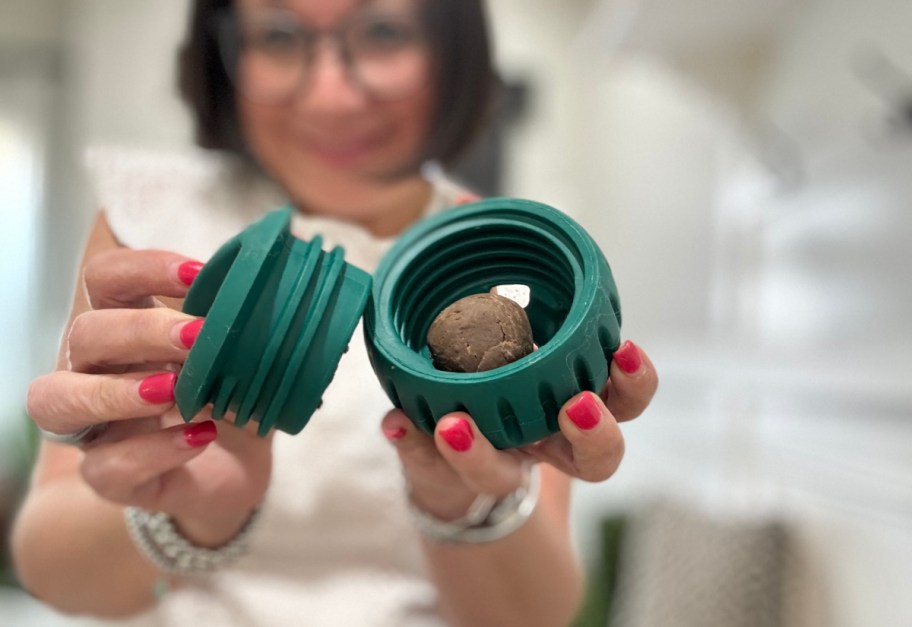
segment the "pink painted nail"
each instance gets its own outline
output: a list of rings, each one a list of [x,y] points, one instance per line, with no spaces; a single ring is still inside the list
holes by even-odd
[[[389,428],[385,427],[382,427],[382,431],[385,437],[389,440],[393,442],[399,441],[406,435],[407,431],[403,426]]]
[[[475,194],[471,193],[463,193],[458,196],[454,201],[454,205],[459,206],[479,201],[481,197]]]
[[[151,404],[159,404],[174,401],[174,387],[177,377],[176,373],[166,372],[147,377],[140,382],[139,389],[139,394],[142,399]]]
[[[448,426],[440,430],[440,435],[451,448],[458,452],[466,452],[472,447],[474,440],[474,434],[468,422],[464,419],[460,418],[455,420]]]
[[[642,359],[638,348],[632,341],[628,340],[613,354],[613,359],[618,365],[622,371],[628,374],[636,373],[640,368],[642,364]]]
[[[190,322],[184,325],[180,332],[180,340],[187,349],[191,348],[197,338],[204,321],[203,319],[199,319]]]
[[[580,429],[586,431],[590,430],[596,427],[601,419],[601,411],[597,402],[591,393],[585,393],[573,404],[567,408],[566,412],[571,421]]]
[[[199,448],[205,446],[213,441],[217,438],[217,428],[214,422],[210,420],[205,422],[190,424],[183,429],[183,438],[186,444],[192,448]]]
[[[179,266],[177,271],[179,280],[186,285],[191,285],[200,271],[204,264],[196,261],[188,261],[183,263]]]

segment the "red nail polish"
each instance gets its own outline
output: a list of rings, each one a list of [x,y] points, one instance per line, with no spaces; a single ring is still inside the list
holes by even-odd
[[[601,411],[596,400],[591,393],[584,393],[574,404],[567,408],[566,412],[571,421],[582,430],[590,430],[597,426],[601,418]]]
[[[198,319],[190,322],[183,326],[180,332],[180,340],[186,348],[191,348],[197,338],[204,321],[203,319]]]
[[[149,376],[141,381],[139,387],[139,394],[142,399],[151,404],[159,404],[174,401],[174,387],[176,380],[177,374],[168,372]]]
[[[202,262],[192,261],[188,261],[183,263],[179,266],[177,271],[179,280],[186,285],[191,285],[203,266]]]
[[[628,340],[614,353],[613,358],[624,373],[632,374],[638,371],[642,364],[641,356],[638,348],[632,341]]]
[[[217,439],[217,428],[214,422],[210,420],[202,423],[196,423],[186,426],[183,430],[183,436],[186,444],[193,448],[198,448],[206,445]]]
[[[402,439],[406,435],[407,431],[403,426],[389,428],[383,427],[382,429],[383,433],[387,439],[394,442]]]
[[[457,419],[449,426],[440,430],[440,435],[449,446],[456,451],[461,452],[466,452],[472,447],[474,440],[474,435],[468,422],[464,419]]]
[[[459,206],[466,204],[472,203],[480,200],[480,196],[470,193],[465,193],[458,196],[454,201],[454,205]]]

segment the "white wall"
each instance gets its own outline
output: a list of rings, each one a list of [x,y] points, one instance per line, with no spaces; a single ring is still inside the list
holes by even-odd
[[[37,265],[42,212],[46,198],[45,179],[48,173],[47,161],[51,150],[51,125],[54,115],[54,99],[57,94],[56,65],[56,45],[59,40],[60,22],[56,4],[50,0],[30,3],[1,0],[0,6],[0,82],[0,269],[0,288],[5,298],[0,307],[0,346],[4,347],[6,358],[0,368],[0,512],[11,490],[10,471],[24,462],[25,424],[22,392],[35,371],[29,351],[40,325],[34,323],[40,309],[33,287],[40,278]]]
[[[42,286],[38,316],[41,328],[61,329],[70,303],[83,242],[98,207],[85,173],[84,156],[87,148],[105,144],[146,146],[150,148],[179,149],[190,144],[190,119],[176,95],[173,76],[176,48],[183,34],[187,0],[161,0],[157,2],[88,0],[75,2],[44,0],[41,4],[56,7],[56,28],[52,44],[59,55],[58,93],[55,99],[54,144],[49,166],[52,176],[43,228],[40,272],[46,279]],[[59,338],[50,334],[41,338],[43,345],[35,354],[51,356]],[[50,367],[49,358],[36,365],[42,371]]]
[[[54,44],[59,40],[61,28],[61,8],[59,0],[31,0],[27,2],[20,0],[0,0],[0,14],[4,19],[0,20],[0,40],[6,48],[23,45],[33,47],[50,44]]]
[[[134,143],[157,148],[183,147],[190,141],[190,119],[176,95],[174,74],[176,49],[183,37],[189,3],[185,0],[159,0],[155,2],[136,0],[82,0],[68,5],[67,40],[73,55],[72,64],[77,105],[73,115],[85,144],[112,143]]]
[[[577,148],[575,132],[577,125],[574,90],[578,88],[577,75],[573,72],[572,59],[566,53],[588,13],[588,2],[577,0],[562,2],[558,11],[554,0],[495,0],[487,3],[495,43],[496,61],[506,79],[522,79],[531,83],[529,110],[514,134],[508,140],[507,151],[509,155],[505,170],[505,189],[508,194],[530,198],[553,205],[575,215],[581,211],[582,199],[576,180],[575,152]]]
[[[740,83],[714,75],[720,58],[738,59],[741,44],[691,41],[688,49],[651,46],[641,38],[614,57],[594,60],[576,92],[580,118],[586,120],[585,157],[576,164],[582,172],[583,220],[600,240],[619,278],[627,332],[650,351],[664,379],[658,396],[644,419],[625,427],[629,452],[618,476],[606,486],[582,486],[577,490],[578,528],[584,541],[590,531],[586,517],[665,494],[712,509],[779,516],[790,522],[798,540],[796,549],[818,588],[793,610],[798,624],[835,626],[904,625],[912,621],[912,603],[905,592],[912,577],[912,396],[907,380],[912,371],[912,299],[907,280],[912,269],[909,171],[912,164],[912,133],[889,140],[876,134],[883,105],[854,74],[858,53],[874,42],[912,75],[912,44],[905,31],[912,20],[912,5],[889,0],[803,2],[766,35],[773,46],[764,64],[751,54],[739,68],[750,78]]]

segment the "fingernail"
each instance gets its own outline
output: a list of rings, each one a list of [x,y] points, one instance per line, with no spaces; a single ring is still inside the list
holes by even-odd
[[[177,376],[175,373],[168,372],[149,376],[142,380],[139,385],[139,394],[142,399],[151,404],[159,404],[169,402],[174,400],[174,387]]]
[[[194,423],[187,426],[183,429],[182,434],[184,442],[191,448],[199,448],[205,446],[213,441],[217,438],[217,428],[214,422],[210,420],[202,423]]]
[[[203,263],[196,261],[188,261],[183,263],[179,266],[177,271],[179,280],[186,285],[191,285],[203,266]]]
[[[204,319],[199,319],[190,322],[184,325],[180,332],[180,339],[183,345],[188,349],[192,347],[197,337],[204,322]]]
[[[470,193],[465,193],[458,196],[454,201],[454,205],[459,206],[479,201],[480,200],[480,196]]]
[[[390,441],[395,442],[402,439],[406,435],[407,431],[404,427],[400,426],[396,427],[382,427],[382,431],[385,437]]]
[[[455,420],[448,426],[440,430],[440,435],[451,448],[458,452],[466,452],[472,447],[474,439],[474,435],[468,422],[464,419],[459,419]]]
[[[573,423],[580,429],[585,431],[590,430],[597,426],[601,418],[601,411],[595,399],[591,393],[584,393],[577,401],[567,408],[566,413]]]
[[[613,358],[624,373],[632,374],[638,371],[642,364],[641,356],[638,348],[632,341],[628,340],[614,353]]]

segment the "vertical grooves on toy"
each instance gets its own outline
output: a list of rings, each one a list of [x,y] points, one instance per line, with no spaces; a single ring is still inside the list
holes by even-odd
[[[595,385],[592,374],[586,361],[582,355],[578,355],[574,361],[574,374],[575,374],[579,391],[592,391],[595,389]]]
[[[415,400],[416,402],[417,416],[408,416],[411,418],[418,421],[425,432],[429,434],[433,434],[435,429],[435,421],[431,409],[427,400],[424,396],[418,395]]]
[[[221,419],[225,416],[234,392],[238,383],[238,378],[229,376],[221,379],[213,395],[213,404],[212,415],[214,419]]]
[[[387,395],[395,407],[400,408],[402,407],[400,396],[392,380],[388,378],[384,378],[382,381],[382,385]]]
[[[523,432],[515,411],[510,402],[505,398],[499,398],[497,405],[497,411],[504,429],[504,434],[509,445],[517,445],[523,441]]]
[[[552,387],[548,382],[543,381],[539,384],[538,391],[538,397],[545,417],[547,428],[551,433],[555,433],[559,431],[559,427],[558,418],[559,408],[555,392]]]
[[[259,412],[254,412],[261,397],[266,379],[276,371],[280,372],[286,365],[276,360],[281,348],[287,340],[294,321],[308,301],[307,294],[312,291],[316,274],[314,270],[322,254],[321,247],[322,239],[318,236],[308,244],[301,242],[294,243],[285,272],[291,271],[296,273],[292,289],[288,290],[287,296],[282,304],[267,345],[250,382],[236,417],[235,423],[239,421],[245,424],[253,413],[255,417]],[[295,257],[294,246],[303,252],[303,259]],[[297,259],[300,269],[293,267],[291,261]]]
[[[343,254],[341,248],[335,248],[331,253],[322,255],[324,263],[322,264],[315,294],[309,310],[310,315],[295,346],[279,385],[259,425],[258,434],[265,435],[274,425],[284,405],[297,377],[300,368],[306,357],[318,328],[328,313],[327,306],[334,292],[338,289],[344,266]]]
[[[598,339],[607,363],[610,365],[613,358],[613,354],[616,349],[612,340],[611,334],[607,327],[601,326],[598,330]]]
[[[609,291],[608,297],[614,314],[617,322],[617,325],[619,328],[622,324],[622,318],[621,307],[619,299],[619,296],[616,291]],[[610,277],[610,270],[605,270],[607,271]]]

